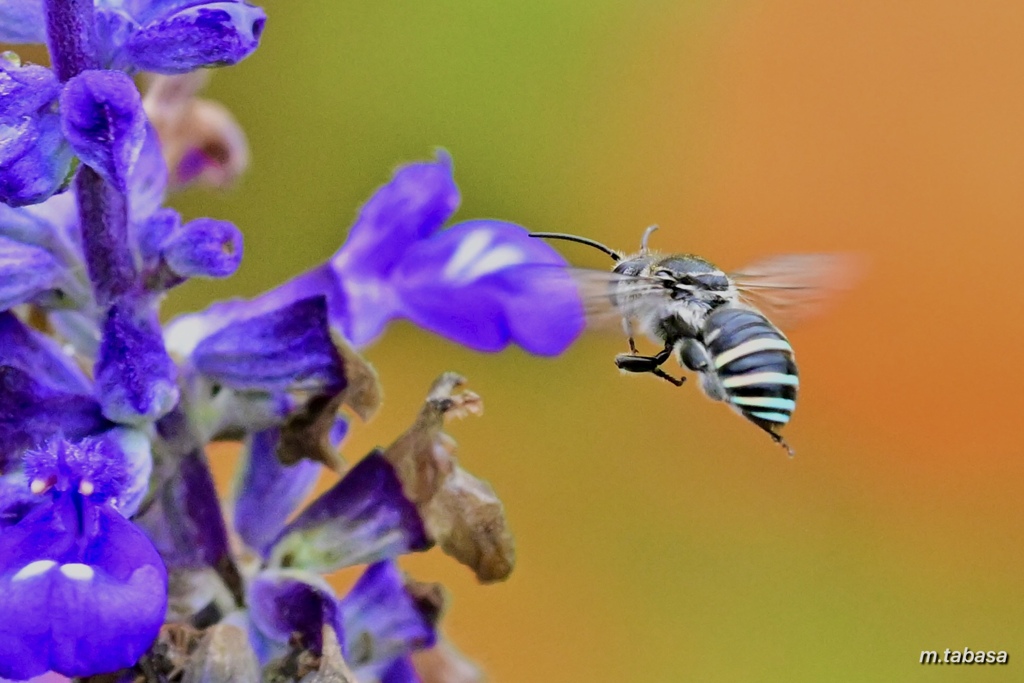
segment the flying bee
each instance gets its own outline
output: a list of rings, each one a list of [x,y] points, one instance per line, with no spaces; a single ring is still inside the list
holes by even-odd
[[[646,229],[638,253],[627,257],[589,238],[559,233],[531,233],[534,237],[579,242],[604,252],[617,262],[611,273],[581,270],[578,274],[590,317],[611,313],[622,321],[630,352],[616,355],[615,364],[621,370],[634,373],[651,373],[679,387],[686,381],[668,374],[661,366],[671,357],[700,376],[703,392],[711,399],[724,402],[767,433],[792,455],[793,451],[779,433],[794,412],[800,378],[791,344],[762,309],[778,319],[793,322],[820,307],[829,291],[841,287],[848,279],[852,259],[842,255],[791,255],[772,258],[737,273],[727,273],[705,259],[691,254],[662,255],[651,251],[647,243],[656,226]],[[653,355],[641,355],[634,340],[638,332],[662,347]]]

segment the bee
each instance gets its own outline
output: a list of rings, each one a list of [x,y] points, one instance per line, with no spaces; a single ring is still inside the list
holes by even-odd
[[[657,225],[645,230],[639,252],[628,257],[594,240],[564,233],[531,233],[532,237],[578,242],[604,252],[616,262],[611,274],[579,269],[578,276],[591,319],[609,312],[622,321],[630,351],[615,356],[615,365],[624,372],[649,373],[681,387],[686,377],[676,377],[663,370],[664,363],[674,356],[681,365],[699,375],[703,392],[713,400],[725,402],[793,455],[793,451],[780,434],[795,410],[800,377],[791,343],[768,316],[791,323],[819,308],[830,292],[848,283],[852,260],[846,255],[793,255],[774,257],[737,273],[727,273],[702,257],[690,254],[661,255],[648,249],[648,242]],[[640,354],[635,339],[639,332],[661,347],[659,352],[649,355]]]

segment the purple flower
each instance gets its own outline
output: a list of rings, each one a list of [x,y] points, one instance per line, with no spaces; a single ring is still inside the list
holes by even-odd
[[[432,395],[415,426],[387,452],[372,452],[289,522],[318,476],[318,461],[342,471],[337,447],[348,427],[338,411],[346,407],[366,420],[381,402],[376,375],[337,331],[365,345],[393,318],[405,317],[463,344],[492,351],[514,342],[536,353],[557,353],[578,334],[581,305],[560,256],[515,224],[477,220],[441,230],[459,203],[448,159],[407,166],[364,207],[347,243],[330,261],[252,302],[227,302],[179,323],[167,335],[179,353],[169,355],[158,317],[163,293],[193,277],[227,277],[240,266],[243,236],[231,223],[202,218],[186,222],[163,202],[169,179],[163,152],[130,74],[142,69],[171,74],[240,61],[257,47],[266,15],[240,0],[10,0],[0,7],[0,41],[47,41],[53,69],[0,61],[0,288],[0,614],[0,677],[24,679],[50,670],[70,677],[109,673],[117,681],[181,655],[185,678],[217,678],[226,653],[254,677],[257,652],[267,666],[309,653],[320,655],[320,676],[346,675],[350,663],[362,681],[415,681],[409,653],[434,645],[441,598],[438,589],[407,581],[392,560],[439,542],[447,553],[501,569],[476,573],[485,581],[503,577],[511,567],[511,542],[491,490],[452,486],[468,479],[451,460],[423,461],[421,447],[442,457],[440,421],[448,410],[474,410],[479,398]],[[176,180],[211,171],[222,158],[195,158],[197,140],[215,140],[244,158],[238,127],[224,116],[171,114],[175,97],[162,97],[165,117],[179,127],[201,122],[213,132],[175,132],[186,153],[174,157]],[[245,440],[247,450],[233,500],[236,531],[252,552],[236,555],[208,462],[207,443],[222,438]],[[349,594],[339,600],[317,573],[359,564],[371,564]],[[205,629],[198,642],[175,654],[174,623],[161,630],[164,619]],[[200,79],[183,82],[189,102]]]
[[[537,355],[558,355],[582,333],[585,315],[578,290],[563,258],[549,246],[529,236],[526,228],[499,220],[472,220],[441,229],[460,203],[449,156],[442,152],[437,161],[405,165],[363,206],[344,246],[326,263],[251,301],[219,303],[203,313],[180,318],[167,329],[170,346],[186,354],[205,336],[236,319],[275,308],[313,293],[326,294],[332,323],[357,347],[372,343],[391,319],[404,318],[458,343],[481,351],[498,351],[514,343]]]
[[[100,404],[93,396],[91,383],[53,341],[26,326],[12,313],[0,313],[0,470],[6,470],[8,461],[25,449],[37,446],[58,435],[79,439],[106,431],[115,426],[102,415]]]
[[[405,317],[425,328],[476,350],[497,351],[514,342],[533,353],[552,355],[562,352],[582,330],[583,312],[574,283],[566,270],[566,261],[551,248],[528,236],[526,229],[504,221],[473,220],[441,230],[460,204],[450,157],[442,152],[437,161],[406,165],[364,205],[343,246],[326,265],[334,279],[333,295],[341,312],[338,322],[353,344],[364,345],[375,339],[392,318]]]
[[[140,70],[162,73],[181,73],[200,68],[235,64],[250,55],[257,48],[266,20],[265,13],[259,8],[237,0],[224,0],[207,2],[192,0],[103,0],[96,3],[94,18],[100,66],[132,72]],[[37,43],[46,41],[46,27],[42,0],[5,0],[0,9],[0,42],[17,43]]]
[[[230,325],[203,339],[192,352],[192,361],[200,372],[217,382],[236,390],[275,391],[295,390],[316,391],[343,387],[345,383],[342,360],[330,337],[327,321],[326,301],[321,295],[297,301],[280,309]]]
[[[60,92],[60,85],[50,69],[33,65],[23,66],[13,53],[0,54],[0,202],[13,206],[20,206],[38,203],[67,186],[72,168],[73,154],[62,133],[60,116],[57,112],[56,102]],[[0,24],[5,23],[2,13],[0,9]]]
[[[82,162],[94,169],[102,178],[120,191],[125,193],[132,169],[140,154],[146,137],[146,116],[142,106],[141,97],[130,77],[117,71],[87,70],[69,80],[61,93],[60,102],[63,129],[71,146]]]
[[[177,369],[164,347],[159,324],[155,312],[141,302],[128,299],[111,307],[105,317],[95,372],[98,393],[106,418],[125,424],[141,424],[154,421],[171,411],[178,402],[179,392],[176,382]]]
[[[41,0],[5,0],[0,6],[0,41],[11,43],[41,43],[46,41],[45,19],[43,11],[43,4]]]
[[[369,563],[428,548],[432,545],[416,507],[406,496],[392,466],[377,451],[362,460],[337,483],[302,511],[297,518],[282,529],[272,544],[260,549],[274,566],[296,567],[319,572],[329,572],[343,567]]]
[[[255,433],[247,439],[241,465],[241,474],[235,495],[234,514],[234,525],[243,541],[251,548],[259,550],[266,548],[279,534],[289,516],[313,489],[321,470],[319,463],[304,459],[287,467],[277,460],[276,450],[280,436],[280,430],[275,428]]]
[[[436,633],[432,622],[436,617],[431,606],[417,601],[407,589],[405,579],[393,562],[383,561],[370,566],[344,598],[338,602],[339,619],[343,636],[343,649],[350,664],[357,669],[382,664],[389,668],[392,661],[415,650],[430,647],[436,642]]]
[[[267,17],[260,8],[235,0],[196,3],[179,0],[174,1],[158,0],[150,3],[146,10],[136,12],[122,45],[112,51],[112,61],[129,68],[167,74],[180,74],[200,68],[235,64],[248,56],[257,48]],[[98,20],[103,21],[109,17],[112,23],[123,21],[124,14],[101,13]]]
[[[124,455],[114,443],[102,439],[73,443],[58,439],[42,449],[26,452],[24,468],[31,492],[43,500],[29,514],[0,533],[0,642],[0,676],[20,680],[51,670],[70,676],[112,671],[132,665],[153,641],[164,618],[168,578],[161,558],[141,531],[121,515],[114,503],[131,481]]]
[[[430,647],[436,642],[435,620],[437,616],[432,607],[414,598],[396,565],[388,560],[369,566],[347,595],[338,600],[329,585],[317,575],[298,570],[265,570],[255,577],[249,587],[248,600],[250,617],[259,634],[280,646],[294,633],[300,633],[307,645],[318,653],[323,646],[321,638],[323,624],[330,625],[339,638],[344,657],[360,680],[375,680],[396,666],[395,662],[413,651]]]

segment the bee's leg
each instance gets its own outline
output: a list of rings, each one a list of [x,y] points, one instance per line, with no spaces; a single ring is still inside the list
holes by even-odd
[[[674,378],[663,371],[660,367],[671,355],[673,347],[669,346],[654,356],[646,356],[631,354],[618,354],[615,358],[615,363],[618,368],[625,371],[635,373],[651,373],[677,386],[682,386],[686,378]]]
[[[634,337],[634,332],[632,320],[628,318],[623,318],[623,329],[627,337],[630,353],[634,355],[638,355],[638,349],[637,349]]]
[[[675,378],[664,371],[660,368],[654,368],[651,372],[656,376],[666,380],[679,388],[685,383],[686,379],[685,377]]]
[[[687,338],[682,341],[680,352],[680,357],[684,365],[689,369],[695,372],[702,372],[708,369],[712,363],[710,355],[706,347],[695,339],[691,338]]]
[[[679,354],[681,362],[689,369],[700,374],[702,388],[705,394],[713,400],[722,401],[728,400],[728,394],[715,370],[711,356],[706,347],[700,342],[692,338],[687,338],[682,341]]]

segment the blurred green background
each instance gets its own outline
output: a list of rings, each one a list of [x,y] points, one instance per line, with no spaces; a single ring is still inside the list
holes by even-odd
[[[867,255],[871,266],[860,286],[822,318],[791,332],[802,372],[801,405],[787,434],[798,455],[791,460],[750,424],[701,396],[693,381],[680,390],[653,378],[620,376],[610,360],[625,344],[614,336],[587,337],[558,359],[473,354],[404,324],[395,324],[366,354],[381,372],[387,400],[377,420],[356,428],[345,449],[350,459],[394,438],[409,423],[433,377],[450,368],[467,376],[486,402],[487,414],[451,426],[464,466],[492,483],[505,502],[518,541],[519,565],[508,583],[480,588],[465,569],[435,551],[403,563],[419,579],[444,581],[454,597],[445,630],[496,682],[1019,680],[1024,648],[1022,457],[1024,250],[1024,3],[920,0],[825,3],[803,0],[659,2],[437,0],[430,2],[267,1],[269,20],[261,49],[245,63],[217,74],[206,94],[227,103],[249,132],[254,164],[237,189],[224,196],[192,189],[173,201],[188,217],[210,215],[235,221],[246,233],[246,259],[238,276],[225,282],[191,282],[168,302],[175,313],[230,295],[252,295],[324,259],[340,245],[357,208],[398,164],[450,150],[464,201],[457,218],[498,217],[536,229],[576,232],[631,250],[645,226],[658,222],[657,248],[700,253],[730,270],[770,253],[853,250]],[[1007,666],[921,666],[920,651],[950,648],[1009,650]],[[568,245],[564,252],[579,265],[606,267],[601,255]]]

